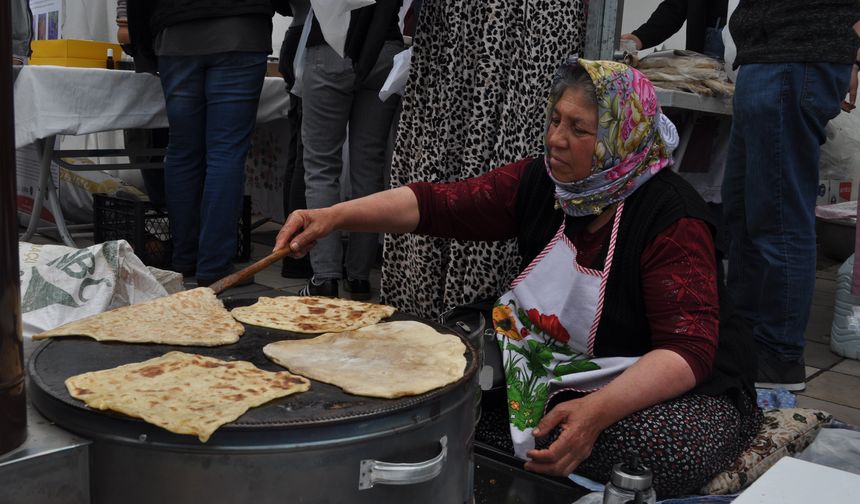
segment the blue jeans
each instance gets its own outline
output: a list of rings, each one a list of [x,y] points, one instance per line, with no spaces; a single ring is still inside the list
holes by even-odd
[[[170,129],[165,168],[165,192],[173,241],[173,268],[188,275],[195,271],[198,279],[217,279],[233,270],[231,261],[237,250],[237,229],[244,191],[244,167],[266,69],[266,53],[232,52],[198,56],[160,56],[159,68]]]
[[[744,64],[739,71],[734,99],[734,116],[722,194],[726,223],[731,236],[727,281],[729,293],[739,313],[753,325],[759,356],[793,362],[801,362],[805,344],[804,333],[808,321],[815,281],[816,259],[815,210],[820,147],[826,140],[825,125],[840,112],[840,103],[848,90],[851,65],[823,63]]]

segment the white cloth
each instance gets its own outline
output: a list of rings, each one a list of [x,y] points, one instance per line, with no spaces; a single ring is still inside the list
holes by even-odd
[[[312,9],[319,24],[323,36],[326,41],[340,56],[344,58],[345,43],[350,21],[350,14],[352,10],[374,4],[376,0],[311,0]]]
[[[155,128],[168,126],[163,93],[159,80],[156,76],[128,71],[50,66],[24,66],[14,84],[15,130],[16,149],[40,139],[59,134],[77,135],[132,128]],[[263,123],[287,117],[289,98],[282,78],[265,78],[257,114],[257,123]]]
[[[379,93],[379,97],[381,101],[385,101],[394,94],[398,94],[403,95],[411,66],[412,48],[410,47],[394,56],[391,70]]]
[[[657,126],[658,131],[667,149],[667,152],[670,156],[679,145],[679,137],[677,129],[670,119],[661,113],[658,116]]]

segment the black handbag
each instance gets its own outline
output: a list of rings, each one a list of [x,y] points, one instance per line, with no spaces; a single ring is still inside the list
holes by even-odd
[[[453,308],[440,315],[438,320],[440,324],[458,332],[474,346],[478,354],[479,383],[482,391],[487,392],[499,392],[505,390],[505,378],[501,352],[492,323],[492,310],[496,299],[487,299]]]

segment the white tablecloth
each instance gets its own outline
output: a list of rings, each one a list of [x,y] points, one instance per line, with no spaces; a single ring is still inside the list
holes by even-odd
[[[168,126],[162,89],[158,78],[150,74],[143,74],[126,71],[91,68],[75,68],[51,66],[24,66],[14,84],[15,129],[16,148],[53,135],[77,135],[132,128],[155,128]],[[283,79],[271,77],[265,79],[257,114],[257,123],[264,123],[286,117],[290,98],[286,92]]]

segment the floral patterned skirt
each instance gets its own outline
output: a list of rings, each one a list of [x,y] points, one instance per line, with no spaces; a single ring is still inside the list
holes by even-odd
[[[715,475],[725,469],[745,450],[760,428],[762,420],[761,410],[755,406],[753,399],[748,398],[753,414],[744,416],[727,396],[687,395],[638,411],[606,429],[597,439],[591,455],[576,469],[576,473],[601,483],[607,482],[613,465],[622,461],[630,451],[637,451],[646,465],[650,466],[654,475],[653,484],[659,499],[695,493]],[[513,454],[505,400],[483,400],[481,420],[476,428],[476,440]],[[547,435],[546,446],[557,436],[557,432]]]

